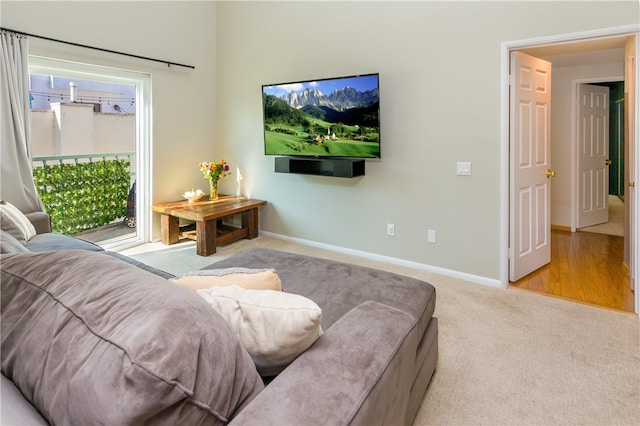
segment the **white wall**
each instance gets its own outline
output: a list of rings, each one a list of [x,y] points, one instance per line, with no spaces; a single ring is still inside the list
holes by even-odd
[[[136,127],[135,118],[135,114],[121,114],[95,113],[93,117],[94,123],[94,147],[95,151],[100,153],[113,152],[122,152],[135,151]]]
[[[84,154],[96,152],[93,139],[94,131],[93,106],[88,104],[65,103],[52,103],[51,106],[55,112],[57,127],[55,134],[55,139],[56,153],[60,155],[69,155]]]
[[[55,142],[56,140],[56,120],[55,111],[51,110],[32,110],[30,116],[32,147],[32,157],[57,155]]]
[[[30,115],[32,156],[49,156],[65,154],[76,154],[136,151],[136,129],[135,114],[130,114],[90,113],[88,118],[91,122],[91,133],[89,137],[84,136],[78,141],[70,141],[60,140],[59,131],[54,110],[32,109]],[[66,121],[68,127],[76,127],[80,125],[75,119],[71,124],[68,117]],[[59,140],[61,146],[57,146],[56,140]],[[86,145],[89,140],[90,144]]]
[[[261,228],[274,233],[375,253],[495,279],[500,276],[500,45],[504,42],[638,23],[638,2],[360,2],[220,2],[217,9],[218,111],[217,140],[224,141],[222,156],[233,165],[241,166],[249,194],[270,201],[261,218]],[[349,180],[273,173],[274,159],[262,154],[261,84],[363,73],[380,72],[380,83],[382,160],[366,163],[366,176]],[[455,176],[455,161],[472,161],[473,176]],[[427,229],[437,230],[437,244],[426,243]],[[396,237],[386,236],[386,223],[395,223]]]

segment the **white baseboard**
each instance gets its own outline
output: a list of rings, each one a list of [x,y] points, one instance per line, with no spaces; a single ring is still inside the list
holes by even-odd
[[[446,276],[471,282],[497,288],[504,288],[501,284],[501,280],[466,273],[411,261],[348,248],[297,238],[275,233],[260,230],[259,234],[265,236],[289,241],[303,245],[324,249],[331,251],[355,256],[377,261],[423,270],[440,274]]]

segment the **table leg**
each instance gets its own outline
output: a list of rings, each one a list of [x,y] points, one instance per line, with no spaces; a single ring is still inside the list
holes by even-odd
[[[211,220],[207,221],[196,221],[196,234],[197,254],[203,256],[208,256],[216,252],[216,244],[217,224],[217,220]]]
[[[242,213],[242,228],[248,229],[248,234],[246,238],[249,239],[257,238],[259,229],[258,212],[258,208],[254,208],[249,210]]]
[[[176,244],[179,240],[179,218],[171,216],[166,214],[161,214],[161,239],[163,244]]]

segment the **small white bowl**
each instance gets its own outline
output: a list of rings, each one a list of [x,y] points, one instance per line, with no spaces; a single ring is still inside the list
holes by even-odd
[[[187,193],[185,193],[181,195],[190,202],[189,203],[200,200],[205,194],[198,194],[194,193],[187,195]]]

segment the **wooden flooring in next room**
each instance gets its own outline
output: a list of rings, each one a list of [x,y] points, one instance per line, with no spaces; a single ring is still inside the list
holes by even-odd
[[[624,237],[588,232],[572,232],[552,230],[551,235],[551,263],[545,266],[514,283],[510,283],[512,288],[524,289],[611,309],[634,312],[634,294],[630,287],[630,277],[628,268],[623,264],[623,251]]]

